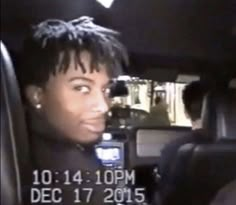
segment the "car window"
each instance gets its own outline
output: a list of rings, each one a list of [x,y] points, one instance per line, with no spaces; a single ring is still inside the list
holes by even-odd
[[[128,95],[120,97],[114,97],[112,101],[112,106],[110,116],[110,123],[114,126],[124,126],[129,125],[133,126],[138,125],[159,126],[185,126],[190,127],[192,122],[188,119],[185,114],[184,107],[182,99],[182,92],[186,84],[187,83],[164,82],[160,82],[134,77],[126,77],[125,79],[126,85],[128,89]],[[157,105],[156,100],[158,97],[160,101]]]

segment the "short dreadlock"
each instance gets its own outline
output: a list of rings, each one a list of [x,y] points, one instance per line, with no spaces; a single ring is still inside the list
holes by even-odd
[[[119,33],[113,30],[94,24],[92,18],[84,16],[68,22],[56,19],[52,19],[44,21],[33,27],[32,32],[26,40],[25,40],[23,49],[21,66],[19,72],[18,72],[21,84],[24,87],[31,84],[34,85],[43,86],[48,80],[51,74],[56,74],[56,72],[67,72],[71,60],[74,60],[75,64],[75,68],[76,70],[79,64],[83,72],[86,72],[85,68],[81,61],[80,56],[81,52],[88,51],[91,55],[90,72],[93,72],[96,68],[97,72],[99,68],[98,63],[106,64],[109,69],[108,72],[113,76],[117,75],[121,70],[122,65],[128,66],[128,55],[125,48],[116,37]],[[70,55],[72,50],[76,55]]]

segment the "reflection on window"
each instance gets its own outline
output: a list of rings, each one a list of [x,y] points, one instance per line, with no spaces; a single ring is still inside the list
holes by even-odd
[[[129,95],[125,97],[114,97],[112,104],[112,108],[118,120],[117,125],[136,125],[141,123],[145,123],[145,119],[148,119],[146,123],[148,125],[155,125],[155,122],[159,122],[159,125],[187,126],[191,126],[190,120],[186,118],[183,105],[182,98],[182,92],[186,84],[182,83],[176,83],[168,82],[162,83],[154,81],[136,78],[133,77],[126,80],[127,86],[129,91]],[[160,103],[157,103],[158,99],[160,99]]]

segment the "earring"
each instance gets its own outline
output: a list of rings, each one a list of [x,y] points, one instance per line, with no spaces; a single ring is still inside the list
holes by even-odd
[[[37,108],[35,109],[41,109],[42,107],[43,106],[39,103],[38,104],[37,103],[35,107]]]

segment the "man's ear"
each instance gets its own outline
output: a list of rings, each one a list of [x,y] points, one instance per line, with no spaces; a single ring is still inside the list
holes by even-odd
[[[36,107],[36,109],[38,105],[42,106],[43,100],[43,92],[42,88],[41,88],[37,86],[32,85],[28,86],[25,90],[25,94],[27,99],[31,106]]]

